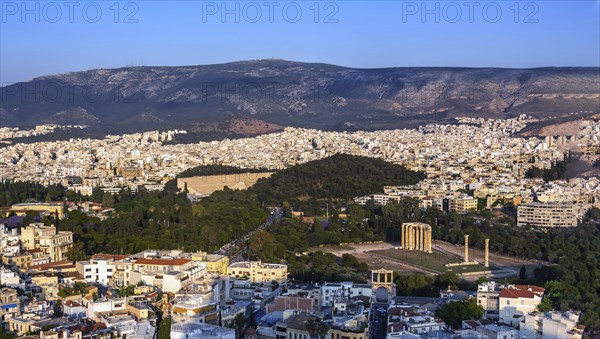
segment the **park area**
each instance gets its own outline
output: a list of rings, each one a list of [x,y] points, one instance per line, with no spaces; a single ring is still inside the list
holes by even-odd
[[[433,241],[433,253],[403,250],[398,248],[398,244],[385,242],[381,242],[346,244],[335,246],[324,246],[310,249],[311,252],[317,251],[328,252],[340,257],[344,254],[350,254],[356,257],[359,261],[367,263],[370,269],[378,269],[382,268],[393,270],[402,275],[417,273],[429,275],[435,275],[450,270],[460,275],[462,274],[467,280],[475,279],[480,276],[486,275],[490,278],[505,278],[516,276],[521,266],[525,265],[529,274],[541,263],[533,261],[490,253],[490,268],[485,268],[482,264],[476,265],[460,265],[446,268],[446,264],[463,262],[464,247],[437,241]],[[483,251],[471,248],[470,259],[483,263]]]
[[[412,251],[392,248],[392,249],[370,251],[372,255],[385,257],[409,265],[429,271],[432,273],[442,273],[446,271],[452,271],[458,274],[464,273],[481,272],[489,271],[491,268],[486,268],[482,265],[464,265],[449,267],[445,264],[457,263],[461,262],[463,258],[450,254],[442,253],[434,250],[433,253],[427,253],[419,251]]]

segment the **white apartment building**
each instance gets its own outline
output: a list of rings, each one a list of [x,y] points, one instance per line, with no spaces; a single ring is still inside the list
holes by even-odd
[[[19,275],[16,273],[2,266],[1,268],[0,266],[0,284],[5,286],[12,287],[18,287],[25,288],[24,284],[21,284],[21,280]]]
[[[330,307],[334,305],[335,299],[340,298],[350,299],[350,298],[358,296],[366,296],[371,298],[373,293],[371,284],[355,284],[351,282],[344,282],[340,283],[326,283],[321,286],[321,307]]]
[[[78,262],[76,263],[76,267],[77,271],[81,274],[86,282],[95,283],[99,283],[103,285],[109,285],[111,281],[113,274],[114,268],[113,264],[113,260],[106,258],[92,258],[91,260]]]
[[[184,322],[172,324],[171,328],[170,337],[173,339],[183,339],[187,338],[204,339],[236,339],[236,334],[235,329],[213,325],[201,322],[196,319],[192,319]]]
[[[20,241],[18,233],[18,229],[14,228],[9,230],[5,224],[0,224],[0,244],[1,254],[4,256],[12,256],[20,254]]]
[[[575,205],[568,203],[544,203],[535,202],[519,205],[517,212],[517,225],[522,226],[529,225],[537,227],[549,228],[560,227],[575,227],[578,223],[578,210]]]
[[[126,298],[115,298],[111,299],[102,299],[88,302],[87,307],[87,317],[93,320],[97,321],[101,321],[101,315],[107,312],[126,311]]]
[[[477,294],[477,304],[484,309],[484,317],[488,319],[497,321],[499,318],[499,298],[501,289],[505,287],[493,281],[489,282],[485,282],[478,285]]]
[[[581,339],[585,326],[577,324],[579,320],[580,314],[573,312],[565,312],[563,313],[555,311],[543,313],[535,312],[525,314],[524,320],[519,324],[519,330],[521,338],[544,339]]]
[[[428,333],[432,331],[439,331],[443,330],[446,326],[444,322],[440,319],[430,315],[418,314],[419,315],[402,316],[401,318],[404,323],[406,327],[406,331],[416,334],[424,334]]]
[[[501,322],[515,326],[519,324],[525,315],[536,310],[542,299],[545,289],[541,287],[529,285],[510,285],[500,290],[499,301],[499,319]]]
[[[482,338],[491,339],[519,339],[519,331],[513,327],[497,325],[498,324],[486,324],[488,325],[483,325],[476,328],[476,332],[484,336]]]
[[[188,274],[184,272],[167,272],[162,274],[162,292],[172,292],[174,293],[179,291],[192,285],[192,280]]]

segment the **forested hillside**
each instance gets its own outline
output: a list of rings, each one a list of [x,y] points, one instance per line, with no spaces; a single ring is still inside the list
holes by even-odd
[[[390,185],[405,185],[414,184],[425,178],[425,174],[408,170],[402,166],[389,163],[379,159],[341,154],[337,154],[327,158],[298,165],[279,171],[267,179],[261,179],[250,189],[256,193],[261,201],[276,203],[313,199],[350,199],[360,196],[383,191],[383,186]]]

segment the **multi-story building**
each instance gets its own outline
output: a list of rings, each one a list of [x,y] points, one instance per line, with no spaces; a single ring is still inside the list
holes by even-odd
[[[113,266],[113,271],[112,279],[109,284],[116,287],[121,287],[131,285],[132,274],[134,266],[134,262],[129,259],[122,259],[120,260],[116,260],[112,262],[111,266]]]
[[[152,251],[148,250],[134,255],[111,255],[103,254],[94,256],[91,260],[78,263],[78,271],[83,274],[87,281],[93,280],[117,287],[135,285],[141,282],[161,288],[164,292],[176,292],[190,286],[198,279],[202,278],[206,272],[205,262],[195,254],[185,253],[181,251]]]
[[[28,253],[23,253],[25,254],[18,254],[7,256],[2,256],[2,263],[10,266],[15,265],[20,268],[23,269],[27,269],[32,266],[32,255]]]
[[[344,282],[340,283],[326,283],[321,286],[321,307],[332,307],[336,299],[341,298],[352,299],[350,298],[361,296],[365,296],[371,298],[373,293],[372,286],[371,284],[355,284],[351,282]]]
[[[296,284],[287,286],[287,292],[285,295],[301,297],[306,298],[313,300],[314,310],[315,312],[319,312],[321,308],[321,290],[320,286],[316,285],[308,284]]]
[[[161,272],[182,271],[186,270],[191,269],[194,265],[193,261],[188,259],[164,259],[144,258],[136,259],[134,265],[134,270],[140,272],[144,271],[153,272]]]
[[[106,258],[93,258],[88,261],[81,261],[76,263],[77,270],[83,277],[86,282],[99,283],[104,285],[108,285],[112,279],[114,267],[113,264],[113,260]]]
[[[438,331],[443,330],[446,326],[442,319],[426,314],[413,314],[409,315],[403,316],[401,321],[404,325],[407,332],[417,334],[424,334],[428,333],[432,331]]]
[[[17,228],[8,229],[5,224],[0,224],[0,248],[2,256],[11,255],[17,255],[20,251],[20,241]]]
[[[499,319],[501,322],[515,326],[519,324],[525,315],[536,310],[542,299],[545,289],[541,287],[529,285],[509,285],[501,289],[499,297]]]
[[[0,284],[5,286],[12,287],[24,287],[24,285],[21,285],[21,280],[19,274],[3,267],[0,267]]]
[[[477,210],[478,204],[478,199],[471,197],[467,195],[462,195],[457,198],[451,198],[449,201],[449,207],[450,211],[453,211],[460,214],[465,214],[470,211]]]
[[[476,328],[476,333],[481,334],[483,338],[490,339],[519,339],[519,331],[513,327],[500,325],[492,323],[492,324],[481,325]]]
[[[156,286],[166,291],[175,292],[192,284],[193,281],[203,275],[205,271],[204,265],[198,262],[183,258],[169,259],[140,258],[136,259],[133,266],[133,270],[130,274],[130,283],[135,284],[142,280],[146,284]]]
[[[369,322],[366,316],[361,314],[361,315],[348,319],[340,319],[340,321],[336,321],[335,319],[329,331],[329,335],[331,339],[344,339],[348,338],[365,339],[369,339],[370,335],[369,328]]]
[[[537,227],[549,228],[560,227],[575,227],[578,223],[578,211],[574,204],[566,203],[544,203],[535,202],[519,205],[517,212],[517,225],[522,226],[529,225]]]
[[[227,268],[229,265],[229,259],[227,256],[215,254],[207,254],[205,259],[206,265],[206,269],[207,273],[217,273],[223,275],[227,275]]]
[[[317,305],[313,299],[305,297],[295,296],[289,296],[279,296],[275,297],[273,303],[266,305],[266,313],[270,313],[275,311],[294,310],[300,312],[310,313],[318,311]]]
[[[227,273],[230,277],[237,278],[245,278],[249,279],[253,282],[260,283],[266,283],[274,281],[281,283],[286,282],[288,273],[287,269],[287,265],[281,264],[275,264],[263,263],[259,261],[253,261],[239,262],[229,265],[227,269]]]
[[[4,325],[8,319],[19,316],[21,314],[20,307],[20,301],[17,295],[17,291],[15,289],[7,288],[2,288],[0,291],[0,315],[1,323]]]
[[[489,282],[485,282],[478,285],[477,294],[477,304],[484,309],[484,317],[488,319],[497,321],[499,318],[499,298],[501,289],[505,286],[497,284],[493,280]]]
[[[229,265],[229,259],[226,255],[212,254],[208,254],[210,253],[199,251],[201,252],[191,253],[191,259],[197,261],[201,261],[206,263],[206,273],[214,273],[222,275],[227,275],[227,268]]]
[[[306,327],[306,324],[310,317],[307,313],[300,313],[291,316],[288,318],[277,322],[276,326],[276,336],[279,338],[287,338],[306,339],[310,339],[311,337],[310,333]]]
[[[547,339],[581,339],[586,326],[577,324],[581,315],[575,312],[565,312],[563,313],[555,311],[550,312],[533,312],[525,314],[523,321],[519,325],[520,338]]]
[[[484,309],[484,317],[490,320],[503,322],[503,323],[515,325],[516,319],[520,319],[523,315],[533,311],[541,301],[544,292],[544,288],[530,285],[502,285],[492,281],[479,284],[477,292],[477,304]]]
[[[174,322],[182,322],[192,320],[199,320],[204,323],[218,323],[218,304],[215,299],[215,295],[203,295],[195,293],[190,293],[188,294],[177,294],[172,302],[171,313]]]
[[[27,250],[40,249],[43,253],[43,255],[49,257],[49,261],[52,262],[60,261],[67,258],[66,255],[67,251],[72,247],[73,241],[73,233],[69,231],[61,231],[57,232],[56,226],[46,226],[41,223],[33,223],[21,229],[21,242],[23,247]]]
[[[222,327],[205,323],[197,319],[194,319],[183,322],[173,323],[171,326],[170,338],[175,339],[195,338],[198,339],[236,339],[236,333],[234,329],[225,327]]]

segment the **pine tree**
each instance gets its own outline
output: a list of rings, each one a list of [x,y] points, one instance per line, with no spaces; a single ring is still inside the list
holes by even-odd
[[[527,278],[527,271],[525,265],[522,265],[519,272],[519,278],[520,280],[525,281]]]

